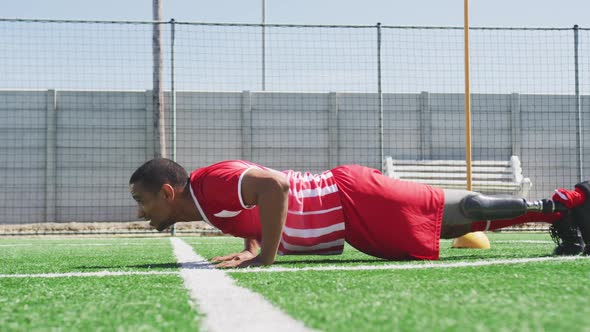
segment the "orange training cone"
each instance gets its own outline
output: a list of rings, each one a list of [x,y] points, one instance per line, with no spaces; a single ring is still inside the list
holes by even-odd
[[[488,249],[491,247],[488,239],[484,232],[477,231],[479,232],[472,232],[464,235],[460,237],[454,239],[452,244],[452,248],[461,248],[484,249]]]

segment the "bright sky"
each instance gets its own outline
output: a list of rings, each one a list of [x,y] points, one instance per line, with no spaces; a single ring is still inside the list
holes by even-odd
[[[109,26],[96,35],[97,26],[89,25],[70,31],[62,26],[47,25],[48,32],[40,24],[25,25],[8,22],[9,33],[0,35],[0,45],[6,45],[3,55],[6,59],[0,68],[4,75],[0,88],[137,88],[150,86],[151,53],[149,43],[150,26]],[[270,88],[285,91],[322,91],[326,90],[361,91],[374,89],[376,82],[374,63],[374,35],[363,31],[325,32],[323,36],[311,34],[303,41],[297,35],[298,31],[290,30],[288,34],[269,34],[269,55],[266,76]],[[572,90],[573,74],[573,31],[563,31],[478,33],[471,43],[473,86],[487,92],[565,93]],[[463,0],[415,0],[405,1],[383,0],[266,0],[266,23],[358,25],[375,25],[378,21],[387,26],[444,26],[461,27],[463,23]],[[258,31],[246,28],[221,32],[216,29],[185,26],[176,38],[186,41],[177,50],[177,79],[180,88],[230,90],[255,89],[261,85]],[[462,32],[396,31],[392,29],[383,33],[384,49],[384,87],[390,91],[434,91],[443,88],[462,92],[463,83]],[[475,27],[538,27],[571,28],[576,24],[583,28],[590,28],[590,0],[470,0],[470,24]],[[20,0],[5,1],[0,17],[87,20],[152,21],[152,0]],[[164,21],[236,23],[261,23],[262,0],[162,0]],[[586,72],[590,64],[590,29],[580,32],[581,72]],[[201,31],[201,38],[193,39],[188,31]],[[585,74],[581,79],[584,84],[590,84],[589,77]],[[291,49],[306,49],[304,56]],[[233,47],[237,50],[228,53],[223,49]],[[332,44],[324,43],[330,36]],[[93,51],[83,51],[92,46]]]
[[[412,0],[408,1],[378,0],[266,0],[266,23],[326,24],[373,24],[380,22],[385,25],[420,25],[463,26],[463,0]],[[585,27],[590,27],[590,0],[472,0],[470,4],[470,26],[564,27],[571,27],[575,24]],[[88,19],[107,20],[152,20],[152,0],[84,0],[18,0],[3,3],[1,17],[8,18]],[[164,9],[164,20],[174,18],[178,21],[210,22],[260,23],[261,18],[261,4],[263,0],[162,0]]]

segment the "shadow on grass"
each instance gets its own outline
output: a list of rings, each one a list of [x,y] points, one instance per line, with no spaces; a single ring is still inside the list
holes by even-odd
[[[157,264],[148,264],[126,265],[117,265],[103,266],[99,265],[91,266],[79,266],[76,268],[83,270],[94,270],[115,269],[125,269],[129,268],[133,269],[133,268],[150,270],[151,269],[179,269],[180,265],[176,263],[159,263]]]
[[[307,264],[312,266],[315,265],[346,263],[385,263],[389,261],[377,258],[376,258],[374,259],[293,259],[282,261],[277,261],[272,265],[280,265],[303,264]]]
[[[169,269],[178,270],[179,268],[192,269],[210,269],[215,267],[211,262],[205,261],[200,261],[198,262],[191,262],[182,264],[174,263],[141,264],[129,265],[109,265],[111,266],[101,265],[87,266],[85,265],[76,267],[81,270],[94,270],[92,271],[108,269],[143,269],[147,270],[156,269]],[[329,264],[362,263],[386,263],[389,261],[377,259],[344,259],[340,260],[336,259],[329,259],[311,260],[302,259],[300,260],[278,261],[272,265],[281,265],[304,264],[309,266]]]
[[[441,257],[439,261],[475,261],[480,260],[503,259],[525,259],[532,258],[549,257],[553,257],[553,254],[532,255],[528,255],[524,256],[520,255],[502,254],[474,254],[472,255],[457,255]]]
[[[214,265],[207,261],[197,261],[199,262],[177,263],[170,263],[148,264],[124,265],[98,266],[80,266],[76,268],[83,270],[90,270],[97,271],[95,270],[114,269],[135,269],[150,270],[155,269],[159,270],[166,269],[179,270],[180,268],[189,269],[213,269]]]
[[[403,260],[399,261],[387,260],[377,258],[371,259],[306,259],[293,259],[282,261],[276,261],[272,266],[287,266],[297,264],[304,264],[311,267],[318,265],[358,264],[374,264],[379,265],[393,263],[416,262],[421,260]],[[123,268],[126,269],[141,269],[145,270],[160,269],[170,269],[177,270],[181,268],[190,269],[211,269],[215,267],[211,262],[205,261],[191,262],[182,264],[176,263],[139,264],[133,265],[90,266],[79,266],[78,269],[83,270],[98,270]],[[481,260],[506,259],[529,258],[550,257],[554,256],[550,254],[530,256],[498,255],[468,254],[466,255],[460,255],[445,257],[441,257],[440,260],[432,262],[476,261]]]

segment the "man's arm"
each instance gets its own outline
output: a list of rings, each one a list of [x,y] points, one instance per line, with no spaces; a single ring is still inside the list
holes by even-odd
[[[274,172],[256,169],[252,169],[245,174],[242,180],[242,197],[245,205],[257,205],[259,209],[260,219],[262,226],[262,236],[261,251],[258,258],[262,264],[267,265],[274,263],[281,237],[287,214],[289,183],[282,174],[278,174]]]
[[[228,267],[260,265],[269,265],[274,262],[280,241],[287,214],[289,183],[282,175],[274,172],[257,169],[251,169],[243,176],[241,187],[242,201],[247,205],[257,205],[259,210],[260,220],[262,227],[262,238],[260,254],[250,261],[243,261],[242,263],[234,261],[226,261],[216,266],[221,267]],[[249,244],[245,242],[246,248]]]

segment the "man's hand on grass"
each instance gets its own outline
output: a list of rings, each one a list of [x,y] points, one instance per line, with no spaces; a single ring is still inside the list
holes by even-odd
[[[248,251],[243,252],[219,257],[212,258],[212,262],[221,262],[215,265],[216,268],[237,268],[256,267],[265,265],[257,256]]]
[[[234,261],[234,260],[238,261],[242,261],[251,259],[257,256],[256,255],[256,254],[248,250],[244,250],[244,251],[237,253],[230,254],[225,256],[218,256],[211,259],[212,262],[219,262]]]

